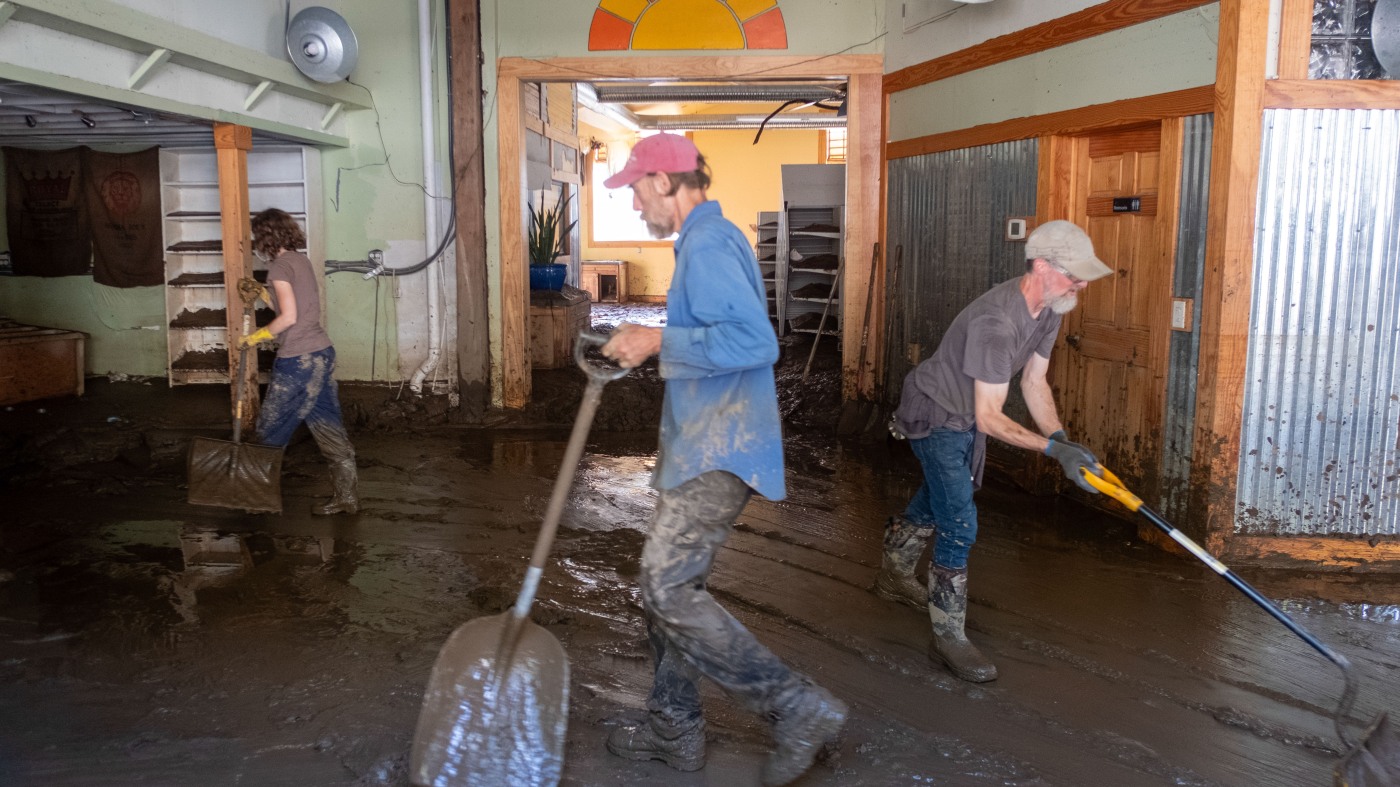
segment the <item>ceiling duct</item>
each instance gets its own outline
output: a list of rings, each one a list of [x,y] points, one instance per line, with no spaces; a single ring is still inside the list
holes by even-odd
[[[840,101],[845,95],[844,86],[815,84],[776,84],[648,85],[598,83],[593,86],[598,101],[604,103],[661,103],[665,102],[692,103],[764,103],[794,100],[810,102],[827,101]]]
[[[639,116],[641,128],[651,130],[751,129],[766,128],[770,130],[845,128],[847,118],[828,115],[790,114],[774,116],[766,121],[764,116],[702,115]]]

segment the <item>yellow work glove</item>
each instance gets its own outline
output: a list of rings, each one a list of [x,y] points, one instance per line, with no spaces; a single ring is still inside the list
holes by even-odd
[[[239,280],[238,285],[239,294],[244,303],[251,306],[259,299],[272,306],[272,298],[265,286],[251,278],[244,278]]]
[[[242,338],[239,343],[239,348],[251,348],[261,343],[273,340],[274,336],[267,328],[261,328],[256,331]]]

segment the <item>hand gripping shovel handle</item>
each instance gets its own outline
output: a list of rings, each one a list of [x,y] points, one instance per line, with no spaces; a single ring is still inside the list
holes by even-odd
[[[1091,486],[1116,500],[1130,510],[1141,514],[1176,542],[1226,580],[1342,671],[1346,684],[1341,704],[1334,719],[1338,736],[1347,747],[1352,745],[1342,728],[1342,718],[1348,713],[1355,698],[1356,688],[1349,660],[1323,643],[1192,539],[1177,529],[1149,507],[1137,496],[1125,488],[1120,480],[1106,468],[1100,466],[1101,477],[1081,468],[1080,473]]]
[[[603,366],[588,361],[585,356],[586,345],[601,346],[607,342],[607,337],[585,331],[579,333],[574,349],[575,361],[589,378],[562,461],[523,585],[512,611],[512,617],[518,620],[525,619],[532,604],[576,471],[605,383],[624,377],[629,369]]]

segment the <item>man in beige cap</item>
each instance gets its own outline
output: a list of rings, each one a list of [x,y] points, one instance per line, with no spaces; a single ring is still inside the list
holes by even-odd
[[[1055,458],[1069,478],[1088,491],[1097,493],[1081,476],[1082,470],[1101,475],[1096,457],[1084,447],[1069,440],[1060,422],[1046,375],[1062,316],[1077,306],[1077,295],[1088,283],[1113,272],[1094,253],[1092,242],[1082,229],[1069,221],[1051,221],[1037,227],[1027,239],[1025,275],[999,284],[967,306],[952,322],[934,354],[906,376],[890,431],[908,440],[923,469],[924,482],[903,513],[890,518],[885,527],[882,567],[875,587],[880,596],[928,609],[934,634],[929,657],[946,665],[957,677],[974,682],[995,680],[998,670],[965,636],[968,555],[977,535],[977,514],[972,495],[981,482],[987,436]],[[1011,378],[1020,371],[1022,395],[1039,434],[1020,425],[1003,412]],[[915,579],[914,568],[931,538],[935,542],[926,586]]]

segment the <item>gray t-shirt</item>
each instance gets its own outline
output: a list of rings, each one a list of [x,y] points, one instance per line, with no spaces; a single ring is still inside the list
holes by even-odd
[[[895,414],[901,431],[910,438],[926,437],[932,429],[967,431],[975,428],[975,381],[993,384],[1008,383],[1025,365],[1033,352],[1049,359],[1061,322],[1061,316],[1044,307],[1037,319],[1031,316],[1019,287],[1023,278],[1019,277],[995,286],[963,309],[946,331],[936,351],[907,375],[903,385],[900,404]]]
[[[269,266],[268,283],[283,281],[291,285],[296,303],[297,321],[279,336],[280,345],[276,355],[283,358],[299,356],[328,348],[333,344],[320,322],[321,309],[319,292],[315,272],[309,259],[303,253],[288,251],[277,256]],[[275,301],[275,289],[269,286],[269,290],[274,292]]]

